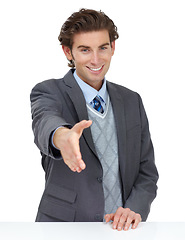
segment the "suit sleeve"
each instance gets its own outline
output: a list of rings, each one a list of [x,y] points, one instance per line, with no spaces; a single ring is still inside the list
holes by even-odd
[[[125,203],[124,207],[127,208],[127,207],[136,212],[136,213],[140,213],[142,218],[142,221],[146,221],[147,217],[149,213],[151,204],[155,197],[156,197],[157,187],[158,173],[155,165],[154,156],[154,151],[150,135],[147,117],[140,96],[139,97],[140,114],[141,122],[141,148],[139,173],[137,177],[131,192],[128,198]]]
[[[37,84],[32,90],[30,95],[31,105],[31,110],[33,122],[32,123],[32,127],[34,135],[34,141],[42,153],[53,158],[59,159],[61,158],[60,151],[54,148],[51,143],[51,138],[53,131],[57,128],[61,126],[66,126],[70,127],[70,124],[66,123],[65,119],[63,119],[61,114],[62,110],[62,105],[58,100],[59,96],[59,92],[57,88],[54,83],[54,80],[49,80],[42,83]]]

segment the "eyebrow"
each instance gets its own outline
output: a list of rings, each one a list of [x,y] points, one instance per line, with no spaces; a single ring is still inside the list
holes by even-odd
[[[90,46],[80,45],[76,48],[80,49],[78,48],[86,48],[86,49],[90,48]],[[106,46],[109,46],[111,44],[109,43],[105,43],[101,45],[100,44],[99,48]]]

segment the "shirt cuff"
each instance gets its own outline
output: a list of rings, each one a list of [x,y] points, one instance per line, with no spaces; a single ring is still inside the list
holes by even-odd
[[[61,150],[57,148],[54,143],[53,140],[54,135],[56,131],[60,128],[64,128],[64,126],[59,126],[61,127],[56,128],[52,134],[51,139],[52,146],[56,149],[60,151]]]

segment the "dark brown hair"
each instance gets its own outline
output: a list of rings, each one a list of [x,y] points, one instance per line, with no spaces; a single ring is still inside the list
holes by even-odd
[[[58,39],[62,45],[69,47],[72,51],[73,39],[74,34],[82,32],[86,32],[102,30],[108,30],[111,43],[119,37],[117,30],[117,27],[115,26],[113,21],[106,15],[101,11],[97,11],[83,8],[78,12],[74,12],[67,20],[63,25],[60,32]],[[74,64],[72,60],[71,60],[69,64],[68,63],[69,66],[74,68]]]

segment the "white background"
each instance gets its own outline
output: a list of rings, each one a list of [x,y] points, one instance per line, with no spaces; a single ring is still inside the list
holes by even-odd
[[[0,114],[1,140],[0,149],[0,221],[34,221],[44,185],[44,172],[41,167],[39,151],[33,142],[33,134],[31,128],[31,118],[29,97],[32,87],[38,82],[51,78],[60,78],[68,71],[67,62],[57,39],[63,22],[74,12],[83,7],[104,11],[117,25],[120,37],[116,42],[116,51],[113,57],[111,67],[107,75],[107,79],[113,82],[118,83],[138,92],[142,97],[149,120],[151,134],[155,149],[156,161],[160,176],[158,195],[152,206],[148,221],[185,221],[184,171],[185,171],[184,141],[185,137],[185,96],[184,92],[185,88],[183,83],[185,79],[185,2],[178,0],[130,0],[126,1],[74,0],[70,1],[58,0],[34,0],[30,1],[22,0],[0,1]]]

